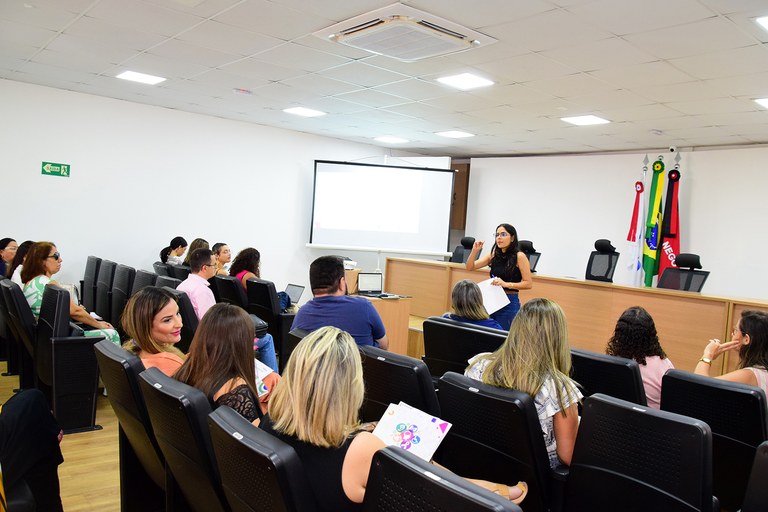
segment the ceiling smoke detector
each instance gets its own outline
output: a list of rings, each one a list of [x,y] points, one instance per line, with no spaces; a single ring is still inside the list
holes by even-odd
[[[495,43],[495,39],[433,15],[399,3],[394,4],[350,19],[314,33],[315,36],[380,55],[407,62],[458,52]]]

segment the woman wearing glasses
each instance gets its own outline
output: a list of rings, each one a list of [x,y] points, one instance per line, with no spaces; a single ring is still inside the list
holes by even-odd
[[[768,394],[768,314],[760,311],[743,311],[736,327],[732,332],[732,340],[728,342],[722,342],[717,339],[710,340],[695,368],[694,373],[706,376],[710,376],[711,365],[722,353],[730,351],[737,351],[739,356],[739,362],[736,370],[717,377],[723,380],[742,383],[760,387]]]
[[[31,245],[24,262],[21,278],[24,283],[24,294],[35,317],[39,318],[45,286],[50,283],[58,284],[50,278],[60,270],[63,260],[55,245],[50,242],[38,242]],[[70,317],[72,321],[83,324],[95,330],[84,331],[86,336],[102,336],[119,345],[120,341],[118,333],[114,330],[113,326],[107,322],[96,320],[82,307],[70,301]]]
[[[495,241],[490,253],[477,259],[477,255],[484,245],[484,241],[480,240],[475,242],[468,258],[466,265],[467,270],[474,270],[490,265],[490,274],[494,285],[501,286],[509,299],[508,305],[490,315],[494,319],[499,323],[504,330],[509,330],[510,326],[520,307],[520,303],[518,295],[519,290],[532,289],[532,281],[530,264],[526,256],[519,248],[519,243],[516,230],[511,224],[503,223],[497,227],[494,235]]]

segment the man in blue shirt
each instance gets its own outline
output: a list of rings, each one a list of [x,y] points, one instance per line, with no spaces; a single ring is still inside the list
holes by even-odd
[[[337,256],[323,256],[316,259],[310,266],[310,283],[314,298],[300,308],[294,319],[292,329],[301,329],[312,331],[325,326],[334,326],[351,334],[358,345],[370,345],[384,349],[388,349],[388,341],[382,320],[370,301],[364,298],[347,295],[347,287],[344,274],[343,259]]]

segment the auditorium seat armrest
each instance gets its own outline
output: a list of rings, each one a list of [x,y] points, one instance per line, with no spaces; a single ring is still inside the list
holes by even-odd
[[[565,493],[569,472],[569,467],[561,464],[556,467],[551,469],[551,490],[551,512],[562,512],[565,508]]]

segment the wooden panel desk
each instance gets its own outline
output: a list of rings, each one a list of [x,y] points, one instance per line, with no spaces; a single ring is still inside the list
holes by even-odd
[[[389,351],[404,355],[407,355],[410,309],[412,298],[384,299],[366,297],[372,304],[379,314],[384,324],[389,343]]]
[[[533,289],[520,292],[521,303],[536,297],[544,297],[555,301],[562,307],[568,320],[570,346],[604,353],[605,346],[612,333],[617,319],[626,308],[637,305],[646,308],[654,319],[662,345],[675,366],[686,371],[692,371],[710,338],[730,339],[730,333],[742,310],[753,309],[768,311],[768,302],[745,300],[653,288],[636,288],[592,281],[547,277],[534,274]],[[423,317],[442,314],[451,309],[450,296],[453,285],[460,280],[469,279],[478,282],[489,278],[488,269],[468,271],[461,264],[401,258],[387,258],[385,288],[393,293],[412,296],[411,314]],[[721,358],[713,366],[713,374],[722,374],[724,363],[726,368],[734,368],[738,358],[735,354],[729,358]]]

